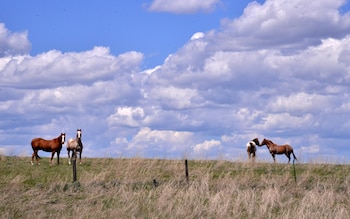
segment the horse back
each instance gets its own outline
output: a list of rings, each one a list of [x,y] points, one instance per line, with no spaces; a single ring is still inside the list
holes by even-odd
[[[251,140],[250,142],[248,142],[246,146],[247,150],[247,152],[252,153],[256,152],[256,147],[254,142],[253,144]]]
[[[59,139],[46,140],[42,138],[35,138],[31,140],[31,145],[34,151],[35,150],[42,150],[48,152],[50,152],[54,150],[60,149],[62,146],[60,141],[59,140]]]
[[[76,139],[69,139],[68,143],[67,144],[67,149],[70,150],[76,149],[76,150],[80,151],[82,147],[82,145],[81,141],[79,141]]]
[[[47,140],[40,138],[34,138],[33,140],[32,138],[31,145],[33,149],[41,148],[40,147],[40,145],[45,145],[47,141]]]
[[[287,152],[288,151],[293,151],[293,147],[288,144],[283,145],[285,146]]]

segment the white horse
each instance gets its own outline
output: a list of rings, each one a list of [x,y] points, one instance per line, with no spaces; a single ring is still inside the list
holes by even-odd
[[[72,150],[72,159],[74,155],[75,159],[77,156],[77,152],[79,152],[79,160],[81,165],[81,156],[83,148],[83,144],[81,140],[82,133],[81,129],[77,129],[77,137],[74,139],[70,138],[67,144],[68,159],[69,164],[71,164],[70,150],[71,152]]]
[[[251,159],[252,158],[254,162],[254,160],[256,156],[256,152],[258,144],[259,146],[259,142],[258,138],[256,138],[252,139],[252,140],[248,142],[246,146],[248,155],[248,159]]]

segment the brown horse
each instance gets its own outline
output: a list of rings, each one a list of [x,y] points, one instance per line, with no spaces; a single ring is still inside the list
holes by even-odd
[[[54,156],[55,153],[57,153],[57,164],[59,164],[59,155],[62,148],[62,146],[65,142],[65,133],[61,133],[61,135],[51,140],[47,140],[40,138],[36,138],[32,139],[31,144],[33,151],[31,164],[33,165],[34,164],[33,161],[35,156],[38,165],[39,163],[39,158],[40,158],[37,151],[42,150],[46,152],[52,152],[50,163],[51,164],[52,164],[52,160]]]
[[[252,140],[248,142],[246,146],[248,155],[248,159],[251,159],[252,156],[253,161],[254,161],[256,154],[257,147],[255,146],[259,145],[259,141],[258,138],[256,138],[252,139]]]
[[[289,145],[288,144],[282,145],[278,145],[274,143],[270,140],[266,139],[264,139],[259,146],[266,145],[270,152],[274,160],[274,162],[276,162],[275,158],[275,154],[284,154],[286,155],[288,159],[288,163],[290,163],[290,155],[292,154],[295,160],[297,159],[293,151],[293,148]]]
[[[76,153],[79,152],[79,157],[80,163],[81,165],[81,156],[83,148],[83,145],[81,139],[82,134],[82,130],[81,129],[77,129],[77,135],[75,139],[69,139],[68,143],[67,144],[68,159],[69,164],[71,164],[70,150],[71,152],[72,150],[72,159],[74,155],[74,158],[78,157]]]

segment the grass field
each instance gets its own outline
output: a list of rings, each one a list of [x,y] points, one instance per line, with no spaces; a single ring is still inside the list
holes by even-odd
[[[350,166],[346,165],[316,164],[296,164],[294,173],[293,165],[266,163],[232,162],[220,160],[189,160],[189,182],[186,181],[184,160],[170,160],[134,158],[130,159],[90,158],[83,159],[83,165],[77,164],[77,181],[73,183],[73,175],[72,166],[68,165],[66,158],[61,159],[61,164],[50,166],[47,158],[43,158],[40,165],[30,166],[30,158],[0,156],[0,218],[7,218],[300,218],[345,218],[350,218]]]

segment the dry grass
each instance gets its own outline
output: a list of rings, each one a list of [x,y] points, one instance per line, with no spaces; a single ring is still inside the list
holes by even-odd
[[[142,159],[138,158],[128,159],[84,159],[82,165],[77,165],[78,177],[78,182],[72,183],[72,166],[68,166],[65,158],[60,165],[49,166],[47,159],[43,159],[40,166],[30,166],[29,158],[5,157],[0,160],[0,218],[7,218],[328,218],[350,218],[350,189],[349,185],[350,169],[347,165],[313,164],[296,164],[296,171],[297,181],[294,180],[292,165],[264,163],[235,163],[223,161],[189,161],[190,182],[186,183],[185,176],[184,160],[178,160]],[[154,178],[158,184],[153,183]]]

